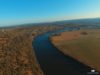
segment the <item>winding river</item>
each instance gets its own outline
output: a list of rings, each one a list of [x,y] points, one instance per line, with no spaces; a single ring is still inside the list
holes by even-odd
[[[62,30],[58,30],[53,32],[48,32],[41,35],[37,36],[33,42],[33,46],[35,50],[36,56],[41,68],[42,68],[43,71],[45,75],[90,75],[87,73],[91,71],[91,68],[83,64],[72,58],[68,56],[66,56],[62,53],[55,47],[53,46],[49,39],[49,35],[50,36],[54,33],[59,33],[64,31],[75,30],[79,30],[79,28],[66,28]]]

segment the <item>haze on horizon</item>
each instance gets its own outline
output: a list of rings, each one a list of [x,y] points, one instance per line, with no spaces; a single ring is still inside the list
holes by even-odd
[[[88,18],[93,18],[100,17],[100,0],[0,0],[0,26],[12,25],[28,23],[46,22],[54,21],[65,20],[73,19]]]

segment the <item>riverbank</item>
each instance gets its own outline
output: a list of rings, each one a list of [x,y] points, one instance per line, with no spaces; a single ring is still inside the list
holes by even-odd
[[[100,40],[99,42],[100,36],[100,29],[93,29],[91,30],[86,30],[70,31],[64,32],[58,35],[54,35],[52,36],[51,41],[53,44],[55,46],[62,52],[66,55],[70,56],[79,61],[82,62],[82,63],[87,65],[96,70],[100,72],[100,59],[99,61],[100,57],[100,53],[99,55],[100,49]]]

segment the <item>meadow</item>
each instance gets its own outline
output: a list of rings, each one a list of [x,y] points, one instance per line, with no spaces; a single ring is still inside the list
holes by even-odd
[[[90,67],[100,72],[100,29],[85,29],[87,30],[83,29],[85,30],[72,31],[68,31],[64,32],[59,35],[52,36],[51,39],[51,40],[55,47],[56,47],[62,52],[66,55],[73,57],[73,58],[82,63],[89,66]]]

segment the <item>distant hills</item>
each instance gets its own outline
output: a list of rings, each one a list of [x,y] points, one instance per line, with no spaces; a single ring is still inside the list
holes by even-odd
[[[87,19],[78,19],[70,20],[58,21],[57,21],[53,23],[60,24],[65,24],[69,23],[82,24],[94,24],[92,25],[96,24],[100,24],[100,18],[89,18]]]
[[[86,23],[93,24],[100,24],[100,18],[90,18],[88,19],[81,19],[73,20],[69,20],[66,22],[70,22],[73,23],[71,22],[76,23],[84,23],[88,24]]]
[[[100,25],[100,18],[90,18],[86,19],[78,19],[68,20],[58,21],[52,22],[38,23],[31,23],[18,25],[10,26],[0,27],[1,28],[8,28],[21,26],[20,27],[26,26],[25,27],[31,26],[35,26],[48,25],[58,25],[71,24],[76,24],[89,25]]]
[[[89,25],[100,25],[100,18],[89,18],[87,19],[77,19],[69,20],[57,21],[53,22],[41,23],[37,23],[33,25],[57,25],[70,24],[76,24]]]

